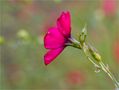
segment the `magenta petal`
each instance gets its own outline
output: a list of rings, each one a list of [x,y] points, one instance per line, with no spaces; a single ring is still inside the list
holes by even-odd
[[[44,61],[45,65],[47,65],[53,61],[63,50],[64,48],[63,46],[62,48],[52,49],[47,52],[44,57]]]
[[[50,49],[54,48],[58,48],[64,46],[65,42],[65,39],[61,33],[57,28],[52,28],[50,29],[49,29],[47,34],[46,35],[44,39],[44,44],[45,48]]]
[[[63,35],[66,35],[64,36],[69,37],[71,32],[71,27],[70,14],[69,12],[63,12],[59,18],[58,17],[57,24],[59,30],[61,30],[59,31],[63,33]]]

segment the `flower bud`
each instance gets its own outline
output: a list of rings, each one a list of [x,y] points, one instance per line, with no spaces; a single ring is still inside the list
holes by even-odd
[[[92,55],[94,59],[98,61],[98,62],[101,61],[101,57],[99,53],[97,53],[97,50],[93,47],[90,45],[88,45],[89,51],[91,55]]]
[[[96,52],[95,51],[92,55],[95,59],[96,60],[99,62],[100,60],[101,62],[101,58],[100,54],[99,54]]]
[[[82,30],[81,35],[80,33],[79,39],[81,43],[85,42],[87,34],[87,32],[86,25]]]

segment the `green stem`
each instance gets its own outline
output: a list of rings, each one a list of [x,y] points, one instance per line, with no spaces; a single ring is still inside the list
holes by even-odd
[[[98,64],[95,63],[93,60],[93,59],[95,60],[94,56],[93,59],[92,58],[90,58],[90,53],[89,53],[89,49],[88,46],[86,45],[86,43],[82,43],[82,44],[80,44],[80,48],[76,46],[79,46],[78,43],[75,44],[74,47],[79,48],[79,49],[82,49],[88,60],[91,62],[96,68],[101,69],[111,78],[111,80],[114,82],[114,84],[116,86],[116,88],[119,88],[119,84],[118,81],[116,79],[113,74],[111,72],[108,67],[105,66],[105,64],[102,61],[98,61]],[[98,65],[98,64],[100,64]]]
[[[86,55],[87,59],[97,68],[100,68],[100,66],[95,63],[89,56],[90,55],[87,55],[83,49],[85,55]]]
[[[90,57],[88,48],[86,44],[84,42],[82,45],[82,49],[87,58],[96,68],[100,68],[100,66],[95,63]]]
[[[89,61],[93,64],[94,64],[95,67],[103,70],[111,79],[114,83],[117,89],[118,87],[119,89],[119,85],[118,82],[114,76],[111,72],[104,64],[101,60],[101,63],[100,61],[98,66],[88,55],[84,52]],[[99,67],[99,65],[100,65],[100,66]]]
[[[92,62],[95,66],[99,67],[99,69],[102,69],[111,79],[113,81],[116,87],[119,88],[119,85],[116,79],[109,69],[108,67],[105,66],[105,64],[101,61],[98,62],[99,65],[96,64],[94,61],[90,58],[89,53],[87,53],[88,52],[88,48],[87,45],[84,43],[83,48],[82,48],[86,56],[90,62]],[[94,59],[96,59],[94,58]],[[100,66],[99,66],[100,65]]]
[[[119,88],[119,84],[115,77],[114,76],[111,72],[108,67],[106,67],[104,63],[102,61],[100,62],[99,63],[102,69],[112,80],[117,88]]]

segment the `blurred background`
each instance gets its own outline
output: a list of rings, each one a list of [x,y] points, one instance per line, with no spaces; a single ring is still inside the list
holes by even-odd
[[[100,73],[95,73],[95,67],[87,59],[84,54],[79,50],[71,47],[67,47],[50,65],[46,66],[44,64],[43,58],[46,51],[43,45],[43,40],[44,36],[49,28],[55,26],[57,18],[59,17],[62,11],[70,11],[71,17],[72,34],[77,40],[77,38],[85,24],[87,24],[88,35],[87,39],[99,52],[102,56],[103,62],[109,65],[110,69],[119,82],[119,0],[0,0],[0,90],[8,90],[6,89],[13,90],[31,89],[46,90],[48,89],[55,90],[59,89],[64,90],[84,90],[88,89],[93,90],[105,89],[110,90],[114,90],[115,88],[112,82],[105,73],[101,71]]]

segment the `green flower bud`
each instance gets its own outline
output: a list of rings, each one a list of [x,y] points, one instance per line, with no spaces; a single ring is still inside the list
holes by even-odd
[[[100,54],[99,54],[96,52],[95,51],[92,55],[95,59],[96,60],[99,62],[100,60],[101,62],[101,58]]]
[[[0,45],[3,45],[5,41],[3,37],[1,35],[0,37]]]
[[[101,57],[99,53],[97,53],[97,50],[93,47],[90,45],[88,45],[89,51],[91,55],[92,55],[94,59],[98,61],[98,62],[101,61]]]
[[[87,34],[86,24],[84,28],[83,28],[81,33],[79,37],[79,40],[81,43],[85,42]]]

